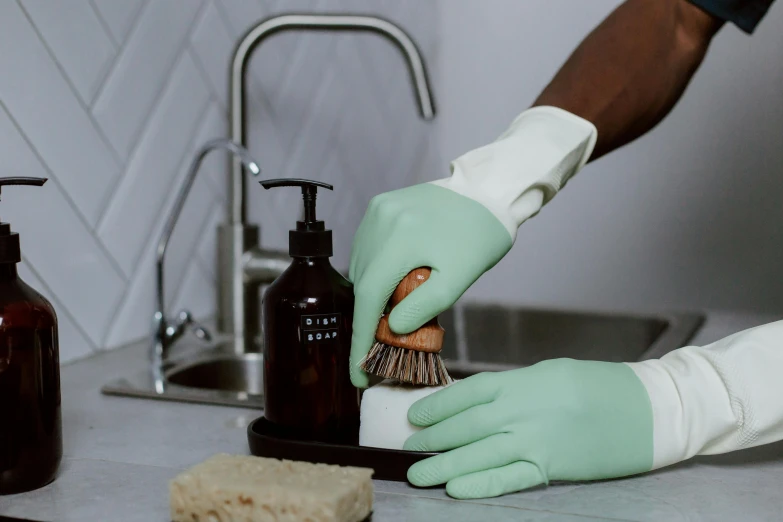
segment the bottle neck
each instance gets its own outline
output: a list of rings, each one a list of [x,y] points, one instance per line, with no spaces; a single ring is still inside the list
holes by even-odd
[[[17,267],[16,263],[0,263],[0,281],[12,281],[18,278]]]
[[[328,257],[293,257],[292,264],[303,266],[314,267],[331,267],[330,261]]]

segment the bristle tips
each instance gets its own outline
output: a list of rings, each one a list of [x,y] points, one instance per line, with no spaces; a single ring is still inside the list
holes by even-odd
[[[360,362],[360,366],[364,371],[381,377],[415,385],[440,386],[450,384],[452,380],[448,373],[439,353],[426,353],[392,346],[376,341],[365,358]]]

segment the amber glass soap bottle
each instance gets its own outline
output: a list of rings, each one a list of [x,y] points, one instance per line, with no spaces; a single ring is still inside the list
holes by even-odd
[[[289,253],[293,259],[292,264],[266,291],[263,304],[265,417],[285,435],[316,441],[349,444],[358,444],[359,412],[359,394],[350,382],[349,363],[354,300],[352,284],[331,266],[329,259],[332,255],[332,234],[316,216],[317,187],[332,189],[331,185],[297,178],[262,181],[264,188],[301,186],[304,203],[304,217],[289,234]]]
[[[12,232],[8,223],[0,223],[0,494],[18,493],[39,488],[54,480],[62,455],[61,410],[57,324],[55,311],[48,301],[19,278],[16,265],[21,259],[19,235]],[[40,178],[0,178],[0,188],[7,185],[42,185],[47,180]]]

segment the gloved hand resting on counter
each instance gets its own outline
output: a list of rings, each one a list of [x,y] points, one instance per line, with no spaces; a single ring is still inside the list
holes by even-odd
[[[717,454],[783,440],[783,320],[735,334],[706,347],[687,347],[671,352],[660,359],[628,364],[556,359],[508,372],[478,374],[415,402],[408,411],[408,419],[414,425],[427,427],[409,437],[403,448],[416,451],[446,451],[412,466],[407,474],[411,483],[418,486],[446,485],[448,494],[460,499],[498,496],[557,480],[590,480],[626,476],[660,468],[698,455]]]
[[[537,107],[523,112],[496,142],[466,154],[451,163],[452,177],[379,195],[372,200],[355,237],[351,255],[349,276],[354,285],[356,295],[351,356],[351,380],[356,387],[366,388],[369,380],[358,364],[371,348],[378,323],[388,299],[397,285],[409,271],[424,266],[432,268],[431,278],[394,308],[389,319],[390,328],[397,334],[410,333],[449,307],[486,271],[497,263],[511,248],[520,224],[535,214],[587,161],[595,145],[596,131],[592,124],[563,110],[551,107]]]

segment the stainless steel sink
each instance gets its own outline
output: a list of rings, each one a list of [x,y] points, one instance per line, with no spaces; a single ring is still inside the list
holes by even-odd
[[[443,354],[452,373],[459,374],[504,370],[531,365],[546,359],[565,358],[614,362],[632,362],[659,357],[686,344],[703,322],[703,315],[687,313],[653,314],[603,313],[577,311],[549,310],[491,305],[468,305],[456,307],[439,317],[447,333],[444,344]]]
[[[192,340],[186,338],[180,342],[186,345],[179,351],[187,353],[167,363],[164,368],[162,382],[158,381],[149,368],[138,369],[124,377],[113,380],[102,387],[102,394],[174,401],[254,408],[263,408],[263,357],[257,353],[249,353],[237,354],[233,352],[234,343],[224,341],[206,348],[197,346]]]
[[[217,355],[207,359],[178,366],[168,374],[167,379],[170,384],[192,388],[199,388],[261,396],[263,392],[262,369],[263,359],[260,354],[244,354],[240,356],[229,355],[221,356]]]
[[[703,315],[687,313],[649,314],[607,313],[534,309],[493,305],[465,304],[456,306],[439,317],[447,333],[443,353],[447,365],[453,377],[462,378],[484,371],[500,371],[530,365],[545,359],[564,357],[615,362],[630,362],[659,357],[686,344],[702,323]],[[101,391],[106,394],[257,408],[263,407],[262,356],[254,353],[233,354],[231,343],[219,343],[215,346],[194,351],[171,362],[164,368],[163,381],[156,386],[150,371],[146,369],[107,384]]]

